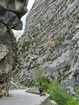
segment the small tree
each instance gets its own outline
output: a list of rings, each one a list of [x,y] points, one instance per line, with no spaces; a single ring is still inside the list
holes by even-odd
[[[46,89],[47,91],[48,85],[49,82],[50,84],[50,81],[47,76],[43,75],[44,71],[44,69],[43,68],[39,66],[39,67],[36,68],[37,71],[35,71],[35,78],[34,76],[35,80],[35,86],[38,86],[36,87],[40,86],[41,83],[42,85],[45,91]]]

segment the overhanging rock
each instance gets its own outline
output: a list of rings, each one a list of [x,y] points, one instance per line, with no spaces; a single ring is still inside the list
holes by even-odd
[[[27,11],[27,7],[26,9],[28,1],[29,0],[0,0],[0,97],[5,96],[9,95],[8,94],[10,80],[11,76],[11,72],[14,65],[14,59],[16,52],[16,46],[15,46],[16,44],[15,39],[14,37],[11,29],[20,30],[22,29],[22,25],[21,18]]]

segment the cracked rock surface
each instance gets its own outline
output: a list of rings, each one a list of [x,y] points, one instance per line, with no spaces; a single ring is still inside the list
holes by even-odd
[[[15,39],[13,33],[11,29],[19,30],[22,29],[22,24],[21,20],[20,20],[23,15],[27,12],[27,7],[26,9],[28,1],[29,0],[0,0],[0,97],[5,96],[9,95],[8,94],[9,86],[10,79],[12,74],[12,70],[14,65],[14,60],[16,53],[16,44]]]
[[[29,83],[32,84],[33,76],[34,76],[34,72],[41,69],[42,68],[44,73],[49,77],[52,79],[56,79],[60,81],[60,82],[65,88],[74,90],[68,87],[74,87],[77,85],[79,85],[79,0],[36,0],[30,12],[27,17],[26,27],[24,35],[21,37],[18,43],[18,47],[19,51],[18,52],[18,63],[15,69],[19,71],[16,76],[19,76],[22,83],[26,81],[26,86]],[[30,82],[27,83],[27,80],[28,81]],[[27,71],[28,73],[28,74],[26,73]]]

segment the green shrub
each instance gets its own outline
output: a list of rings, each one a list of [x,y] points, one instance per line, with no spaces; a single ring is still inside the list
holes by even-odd
[[[38,70],[36,74],[35,81],[36,79],[35,86],[38,87],[39,87],[41,83],[44,89],[44,92],[48,93],[49,95],[50,93],[50,97],[53,101],[54,99],[58,104],[59,105],[79,105],[79,101],[75,100],[74,97],[71,96],[64,88],[60,86],[59,82],[55,81],[50,81],[47,76],[43,76],[42,73],[43,75],[43,69],[42,68],[38,69]]]
[[[45,92],[49,87],[50,81],[47,77],[48,76],[42,76],[36,80],[35,85],[37,87],[41,86],[40,85],[40,83],[43,87]]]
[[[79,101],[75,100],[74,98],[70,98],[67,104],[68,105],[79,105]]]
[[[75,90],[78,95],[79,95],[79,86],[75,86]]]
[[[41,67],[39,65],[36,69],[35,74],[36,72],[34,79],[35,77],[35,84],[33,84],[37,87],[41,86],[40,85],[40,83],[43,87],[45,92],[49,87],[50,81],[47,76],[43,75],[44,71],[45,70]]]
[[[50,95],[50,98],[54,100],[59,104],[57,105],[67,105],[67,103],[70,97],[68,93],[67,94],[66,90],[61,87],[58,82],[54,82],[50,84],[49,85],[49,89],[48,87],[47,93],[51,94]]]

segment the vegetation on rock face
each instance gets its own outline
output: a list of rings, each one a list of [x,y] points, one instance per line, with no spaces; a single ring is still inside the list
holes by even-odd
[[[22,83],[28,81],[28,80],[30,76],[28,76],[26,75],[30,73],[28,72],[26,74],[26,70],[27,71],[32,71],[32,74],[34,70],[37,66],[41,66],[45,68],[47,74],[48,72],[49,74],[49,76],[57,79],[61,82],[64,81],[63,85],[68,83],[66,82],[70,83],[68,85],[72,85],[70,81],[72,81],[75,86],[75,84],[74,79],[77,83],[79,82],[79,78],[77,78],[78,77],[77,74],[75,78],[74,74],[73,76],[70,74],[72,74],[71,71],[75,70],[74,73],[76,74],[77,72],[78,68],[76,64],[78,63],[78,51],[77,51],[79,47],[78,46],[78,41],[79,39],[77,34],[79,27],[78,23],[79,21],[79,15],[78,17],[79,9],[79,4],[78,0],[37,0],[34,5],[27,17],[27,20],[25,30],[23,37],[20,38],[18,45],[18,50],[19,48],[18,55],[18,62],[16,66],[17,66],[15,71],[16,71],[18,75],[21,79]],[[71,80],[68,79],[69,77],[70,76],[72,77]],[[33,76],[30,78],[33,79]],[[19,72],[19,73],[17,72],[18,70]],[[29,84],[29,83],[30,82],[26,83]],[[19,68],[18,66],[19,63]],[[25,74],[25,78],[24,76]],[[65,86],[67,87],[69,86]],[[24,71],[25,70],[25,73]],[[24,75],[21,75],[22,74]]]
[[[72,96],[61,86],[60,86],[59,82],[54,80],[55,81],[51,81],[47,76],[43,76],[42,73],[43,73],[43,69],[41,69],[41,73],[39,70],[36,74],[37,74],[35,78],[36,79],[35,86],[38,87],[39,87],[41,83],[44,89],[44,92],[48,93],[49,95],[50,93],[50,97],[53,101],[54,99],[58,104],[59,105],[79,105],[79,100],[76,100],[76,96]]]
[[[18,77],[14,77],[10,80],[14,81],[12,82],[16,84],[16,85],[15,87],[14,85],[12,89],[25,89],[26,87],[20,83],[20,79]]]
[[[79,24],[78,26],[79,20],[79,15],[78,17],[79,9],[79,1],[77,0],[37,0],[31,11],[27,17],[26,28],[24,35],[20,40],[18,46],[19,52],[18,56],[19,60],[19,66],[18,70],[16,68],[16,71],[18,71],[20,72],[16,72],[20,78],[18,81],[24,85],[29,86],[33,86],[37,87],[41,84],[43,85],[44,89],[44,91],[50,94],[50,98],[54,100],[59,104],[57,105],[79,105],[79,101],[75,100],[75,99],[79,97],[79,96],[73,97],[65,90],[59,85],[59,83],[63,83],[62,86],[68,89],[69,87],[69,90],[71,85],[75,86],[77,83],[79,86],[79,70],[78,72],[79,66],[79,50],[79,38],[77,33],[79,33]],[[55,79],[58,81],[50,81],[50,78]],[[79,89],[75,87],[76,89],[76,93],[78,93]],[[31,81],[33,80],[35,80],[35,81]],[[44,68],[45,70],[42,69]],[[46,70],[46,74],[45,72]]]

